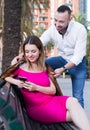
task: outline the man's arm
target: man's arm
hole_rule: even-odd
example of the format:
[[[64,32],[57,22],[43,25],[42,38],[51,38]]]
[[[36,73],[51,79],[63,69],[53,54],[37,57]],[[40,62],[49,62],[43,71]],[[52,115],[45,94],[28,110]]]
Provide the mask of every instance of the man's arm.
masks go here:
[[[52,34],[51,33],[53,30],[53,25],[52,25],[45,31],[44,32],[41,36],[40,38],[41,42],[42,40],[43,46],[46,46],[48,43],[52,38]]]
[[[86,54],[86,50],[87,38],[87,33],[86,29],[82,26],[83,27],[79,29],[81,30],[78,31],[80,31],[77,35],[76,42],[74,50],[74,53],[71,59],[69,60],[76,65],[80,64],[81,63],[83,59]]]
[[[59,77],[64,71],[69,69],[75,66],[75,64],[71,62],[68,62],[67,64],[60,68],[55,69],[54,73],[54,77]]]

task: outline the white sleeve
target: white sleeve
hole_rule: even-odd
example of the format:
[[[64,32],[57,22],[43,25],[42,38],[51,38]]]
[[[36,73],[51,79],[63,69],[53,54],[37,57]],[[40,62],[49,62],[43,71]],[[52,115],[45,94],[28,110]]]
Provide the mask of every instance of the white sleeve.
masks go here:
[[[87,36],[87,32],[85,28],[81,28],[76,40],[76,46],[75,44],[74,54],[72,58],[71,57],[70,61],[77,65],[82,62],[83,57],[86,55],[86,50]]]
[[[48,43],[52,38],[51,39],[52,26],[51,26],[41,35],[40,39],[42,42],[44,46],[48,44]]]

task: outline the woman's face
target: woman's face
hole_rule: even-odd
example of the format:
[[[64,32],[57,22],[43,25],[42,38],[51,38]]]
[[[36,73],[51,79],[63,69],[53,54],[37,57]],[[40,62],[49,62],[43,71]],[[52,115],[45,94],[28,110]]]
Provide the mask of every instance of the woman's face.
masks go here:
[[[39,57],[40,53],[40,52],[36,45],[30,44],[26,44],[25,47],[25,55],[28,60],[32,63],[34,63],[38,62]]]

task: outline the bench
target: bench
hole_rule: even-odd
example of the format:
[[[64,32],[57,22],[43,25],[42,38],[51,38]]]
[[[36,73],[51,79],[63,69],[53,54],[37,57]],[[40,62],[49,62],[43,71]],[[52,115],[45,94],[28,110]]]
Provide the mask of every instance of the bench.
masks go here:
[[[30,119],[26,113],[26,111],[24,105],[22,101],[23,101],[22,98],[23,98],[18,87],[14,85],[6,83],[5,83],[0,90],[0,130],[6,130],[4,129],[11,130],[79,130],[72,122],[68,122],[51,124],[47,125],[48,124],[41,124],[37,122],[32,120],[33,119]]]

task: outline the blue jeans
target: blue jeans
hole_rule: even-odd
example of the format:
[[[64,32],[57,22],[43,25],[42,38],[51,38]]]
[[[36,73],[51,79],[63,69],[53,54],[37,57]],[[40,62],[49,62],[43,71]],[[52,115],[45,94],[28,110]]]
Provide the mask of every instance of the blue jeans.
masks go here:
[[[79,65],[75,66],[67,71],[69,72],[69,73],[71,77],[72,85],[72,91],[73,97],[77,98],[83,108],[84,106],[83,92],[85,83],[86,75],[86,58],[84,57],[82,61]],[[66,63],[67,65],[67,61],[60,56],[56,56],[58,57],[52,57],[45,60],[46,63],[50,65],[53,69],[59,68],[65,65]]]

